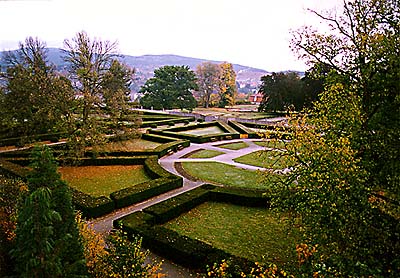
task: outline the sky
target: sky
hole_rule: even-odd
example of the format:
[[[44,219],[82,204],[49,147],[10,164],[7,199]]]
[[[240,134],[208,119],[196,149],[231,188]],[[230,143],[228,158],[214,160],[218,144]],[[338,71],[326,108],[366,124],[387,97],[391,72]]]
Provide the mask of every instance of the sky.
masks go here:
[[[19,41],[24,41],[28,36],[37,37],[46,43],[48,47],[63,47],[64,39],[72,39],[79,31],[86,31],[91,38],[118,42],[118,51],[122,54],[136,56],[150,54],[171,54],[227,62],[264,69],[268,71],[297,70],[303,71],[307,69],[303,61],[299,61],[289,48],[291,36],[290,31],[309,25],[316,26],[320,25],[320,20],[309,12],[308,8],[319,10],[331,10],[340,5],[342,0],[104,0],[0,0],[0,50],[17,49]]]

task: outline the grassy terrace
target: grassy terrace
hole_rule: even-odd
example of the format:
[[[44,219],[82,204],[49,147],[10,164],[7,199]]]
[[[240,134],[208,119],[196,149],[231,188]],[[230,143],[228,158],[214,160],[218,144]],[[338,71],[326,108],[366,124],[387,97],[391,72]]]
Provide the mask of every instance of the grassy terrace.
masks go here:
[[[295,263],[296,259],[294,250],[298,231],[294,229],[288,229],[284,218],[272,213],[269,209],[246,207],[223,203],[207,202],[165,224],[166,228],[171,229],[183,235],[200,240],[235,255],[244,257],[256,261],[260,261],[280,263]]]
[[[287,168],[292,165],[289,160],[284,154],[284,152],[278,151],[257,151],[234,159],[235,162],[256,166],[271,169],[283,169]]]
[[[244,142],[237,142],[233,143],[229,143],[218,145],[218,147],[232,150],[238,150],[243,149],[248,147],[248,145]]]
[[[91,166],[69,167],[60,167],[59,170],[64,180],[66,180],[71,187],[95,197],[104,196],[108,196],[113,192],[150,180],[151,178],[145,173],[143,165],[130,165],[128,166],[117,165],[113,166]]]
[[[181,131],[177,133],[185,134],[201,136],[204,135],[211,135],[225,133],[225,131],[218,126],[209,126],[211,127],[198,128],[194,128],[196,129]]]
[[[228,186],[245,188],[260,189],[265,189],[266,185],[261,184],[261,175],[256,171],[247,170],[238,168],[234,166],[221,163],[217,162],[183,162],[182,164],[185,171],[191,175],[200,179],[206,182],[215,183],[224,185]]]
[[[187,157],[190,158],[212,158],[218,156],[225,153],[222,152],[213,150],[200,150],[195,152],[189,156]]]
[[[153,149],[161,145],[160,143],[150,141],[141,139],[132,139],[134,140],[121,141],[108,143],[104,148],[104,151],[110,151],[108,152],[117,151],[129,151],[142,150],[146,150]]]
[[[255,141],[254,143],[259,146],[268,148],[279,149],[285,149],[285,142],[284,142],[280,140],[270,140],[266,141]]]

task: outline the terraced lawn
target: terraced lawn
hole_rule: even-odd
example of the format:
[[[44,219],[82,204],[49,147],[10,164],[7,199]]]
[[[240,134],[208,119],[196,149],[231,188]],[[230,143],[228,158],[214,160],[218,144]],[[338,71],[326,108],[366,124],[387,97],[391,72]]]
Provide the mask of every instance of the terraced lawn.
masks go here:
[[[232,150],[238,150],[243,149],[248,147],[248,145],[244,142],[235,142],[233,143],[227,143],[219,145],[217,145],[218,147]]]
[[[209,126],[211,127],[198,128],[194,128],[196,129],[181,131],[177,133],[184,134],[195,135],[199,136],[206,135],[214,135],[224,133],[226,132],[218,126]]]
[[[113,151],[131,151],[142,150],[153,149],[161,145],[160,143],[155,142],[142,139],[132,139],[132,140],[113,142],[108,143],[104,148],[104,151],[112,152]]]
[[[207,150],[203,149],[198,151],[197,151],[187,157],[190,158],[212,158],[218,156],[225,153],[222,152],[213,150]]]
[[[295,246],[299,233],[296,229],[288,227],[284,217],[276,214],[267,209],[262,208],[246,207],[223,203],[207,202],[163,225],[164,226],[181,234],[210,244],[216,247],[235,255],[245,257],[251,260],[260,262],[289,263],[294,265],[296,261]]]
[[[292,164],[287,156],[285,156],[284,152],[278,151],[257,151],[234,159],[235,162],[241,163],[249,165],[261,167],[269,169],[284,169],[294,165]]]
[[[228,186],[244,188],[261,189],[265,189],[267,185],[261,183],[261,175],[259,172],[238,168],[234,166],[222,163],[216,162],[182,162],[182,165],[185,171],[189,173],[190,175],[198,178],[206,182],[215,183],[224,185]]]
[[[270,140],[266,141],[255,141],[254,143],[257,145],[268,148],[277,149],[285,149],[285,142],[284,142],[280,140]]]
[[[69,186],[95,197],[102,196],[108,196],[113,192],[147,181],[152,179],[145,173],[143,165],[130,165],[128,166],[116,165],[114,166],[94,166],[64,167],[59,167],[59,171],[63,179],[68,182]]]

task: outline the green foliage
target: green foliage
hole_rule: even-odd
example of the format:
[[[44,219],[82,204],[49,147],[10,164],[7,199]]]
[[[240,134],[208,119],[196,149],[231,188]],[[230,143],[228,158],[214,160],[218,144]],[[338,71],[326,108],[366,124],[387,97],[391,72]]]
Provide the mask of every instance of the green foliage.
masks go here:
[[[57,240],[55,237],[54,224],[61,221],[61,215],[52,208],[51,199],[51,191],[47,188],[43,187],[36,190],[27,197],[18,214],[15,248],[11,252],[16,261],[16,271],[20,277],[62,277],[62,265],[61,258],[54,255],[54,247]]]
[[[36,146],[32,152],[32,161],[30,167],[32,170],[28,178],[28,185],[31,195],[22,207],[17,224],[17,239],[27,237],[36,228],[39,234],[43,228],[45,240],[36,241],[36,245],[31,248],[41,248],[47,252],[45,256],[42,260],[48,260],[51,265],[56,262],[55,268],[61,268],[55,271],[55,276],[66,277],[73,275],[86,275],[86,270],[83,253],[82,245],[80,241],[78,229],[75,220],[75,213],[73,209],[71,194],[66,183],[60,179],[60,175],[57,171],[57,166],[50,150],[47,146]],[[30,220],[24,220],[27,216],[23,213],[28,213],[36,209],[38,214],[44,214],[42,219],[36,216]],[[19,235],[18,231],[18,225],[23,225]],[[34,249],[27,251],[26,256],[31,252],[37,252]],[[34,227],[29,226],[29,221],[34,222]],[[17,250],[22,247],[17,244]],[[26,226],[21,221],[27,222]],[[22,240],[19,244],[24,244]],[[43,271],[47,271],[45,266]],[[30,255],[35,257],[34,253]]]
[[[398,44],[400,40],[399,22],[400,18],[398,1],[366,0],[343,1],[342,15],[312,12],[328,24],[333,32],[326,34],[321,34],[310,26],[295,32],[292,46],[301,58],[305,58],[312,65],[319,65],[331,70],[326,80],[329,85],[309,118],[293,124],[296,129],[291,151],[301,166],[291,173],[285,189],[281,191],[284,203],[302,215],[310,238],[320,244],[320,249],[327,257],[325,263],[348,275],[367,276],[395,276],[400,267],[397,257],[400,252],[398,214],[400,167],[399,134],[400,112],[399,81],[400,65]],[[296,183],[290,184],[297,177]]]
[[[16,227],[17,209],[18,204],[27,192],[27,187],[25,183],[20,180],[14,179],[10,179],[0,175],[0,276],[3,277],[13,272],[13,263],[9,254],[9,252],[13,246],[13,241],[15,238],[15,231]]]
[[[92,147],[95,152],[106,141],[104,134],[107,130],[112,129],[111,133],[120,136],[129,137],[137,134],[137,129],[139,122],[137,115],[129,113],[132,124],[128,127],[123,125],[122,118],[128,116],[129,107],[127,95],[133,72],[133,71],[120,63],[116,59],[116,43],[111,43],[107,41],[93,40],[84,32],[79,32],[72,41],[66,40],[65,45],[66,49],[64,58],[69,66],[70,79],[73,81],[75,93],[80,96],[77,100],[76,106],[73,107],[76,118],[70,127],[69,146],[68,158],[73,162],[83,156],[87,147]],[[111,120],[111,125],[105,125],[103,119],[109,117]],[[105,106],[105,110],[100,108]]]
[[[153,107],[155,109],[170,109],[174,108],[187,109],[191,110],[196,107],[196,101],[192,94],[193,90],[197,89],[196,78],[195,73],[186,66],[164,66],[154,71],[154,77],[146,81],[145,85],[139,91],[145,95],[141,99],[141,103],[144,107],[149,108]]]
[[[0,113],[2,116],[2,127],[9,132],[8,136],[27,136],[26,140],[30,140],[33,135],[57,131],[64,131],[68,125],[71,118],[71,109],[74,97],[70,81],[66,78],[57,74],[53,65],[49,65],[47,58],[47,54],[44,43],[29,36],[24,43],[20,43],[20,48],[15,52],[9,52],[5,57],[7,64],[6,72],[1,73],[0,77],[4,79],[4,88],[1,89],[2,93],[0,99]]]
[[[106,248],[107,254],[103,258],[104,262],[107,266],[108,274],[107,272],[108,277],[114,277],[118,278],[133,277],[143,278],[150,277],[161,277],[164,275],[157,275],[161,265],[161,263],[156,264],[152,263],[147,263],[146,260],[148,255],[148,251],[142,251],[141,247],[142,243],[142,239],[138,237],[128,238],[127,234],[121,230],[117,230],[108,237],[107,244],[108,248]]]
[[[306,73],[305,77],[301,79],[297,74],[293,72],[287,73],[273,73],[269,75],[261,77],[262,84],[260,85],[259,92],[263,94],[263,98],[258,109],[260,111],[280,111],[295,110],[300,111],[305,107],[311,105],[312,101],[316,100],[319,93],[322,92],[322,80],[311,77],[310,73]]]

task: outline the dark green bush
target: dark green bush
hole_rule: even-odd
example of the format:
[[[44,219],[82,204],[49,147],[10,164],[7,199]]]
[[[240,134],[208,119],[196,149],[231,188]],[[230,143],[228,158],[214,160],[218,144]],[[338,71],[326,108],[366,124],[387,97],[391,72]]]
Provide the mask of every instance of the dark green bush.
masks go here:
[[[19,165],[8,161],[4,159],[0,158],[0,173],[6,176],[14,178],[20,178],[24,180],[25,180],[29,172],[29,170]]]
[[[112,200],[114,200],[116,208],[120,208],[128,206],[137,203],[166,192],[180,187],[183,185],[183,178],[176,176],[171,176],[167,177],[163,177],[139,184],[114,192],[110,196]]]
[[[209,192],[207,189],[200,188],[196,188],[172,198],[166,200],[162,202],[145,209],[143,211],[152,215],[155,217],[155,220],[158,224],[166,222],[178,216],[183,213],[188,211],[210,199]]]
[[[115,208],[114,203],[111,199],[103,196],[99,197],[93,197],[80,191],[72,189],[72,200],[74,205],[76,209],[80,210],[85,217],[90,218],[95,218],[112,212]]]

